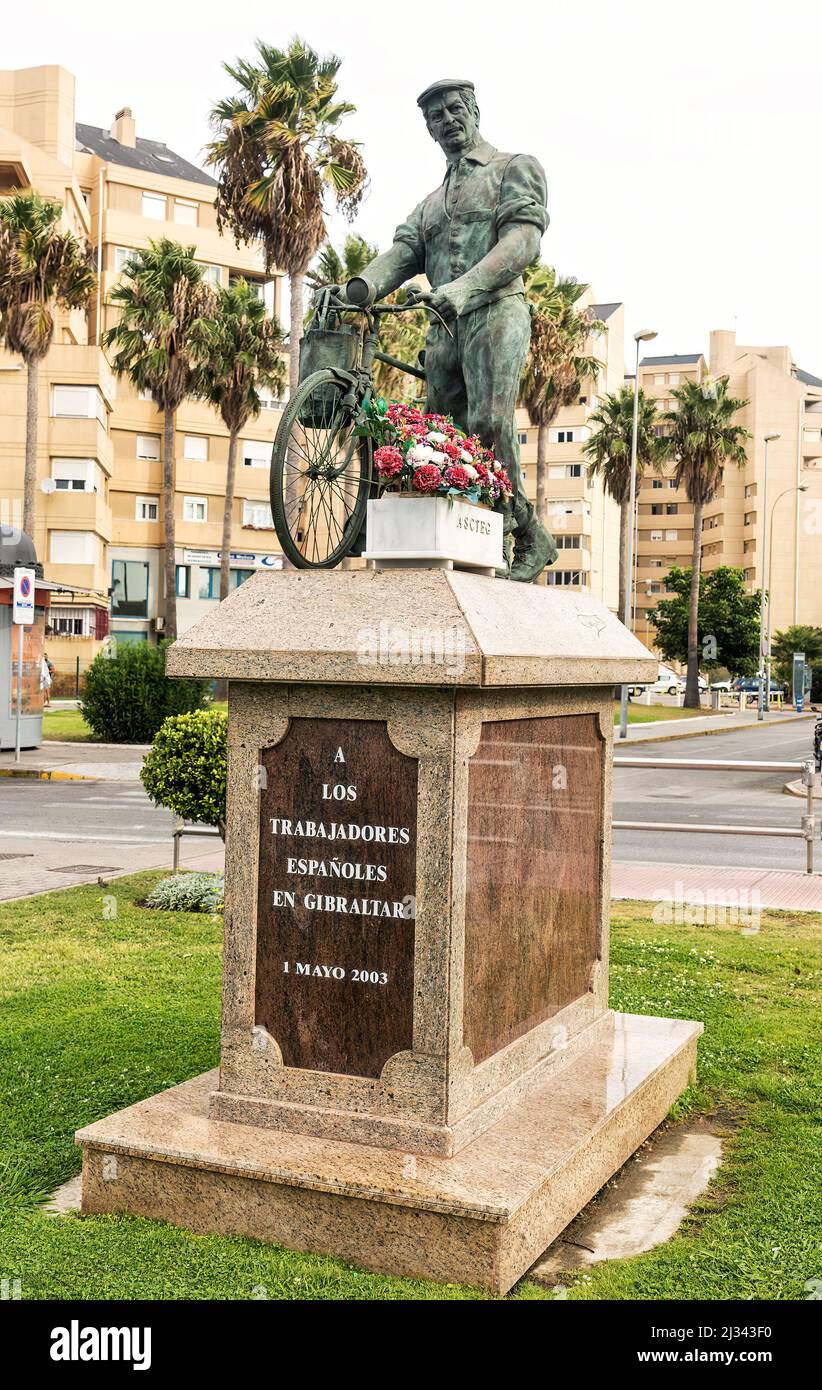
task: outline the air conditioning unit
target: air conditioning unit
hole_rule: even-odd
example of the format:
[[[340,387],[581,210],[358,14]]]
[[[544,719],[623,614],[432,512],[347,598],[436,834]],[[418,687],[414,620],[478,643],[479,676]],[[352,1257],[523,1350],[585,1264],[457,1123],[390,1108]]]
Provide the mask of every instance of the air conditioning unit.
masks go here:
[[[154,621],[155,629],[158,632],[163,632],[165,629],[165,620],[164,616],[157,616]]]

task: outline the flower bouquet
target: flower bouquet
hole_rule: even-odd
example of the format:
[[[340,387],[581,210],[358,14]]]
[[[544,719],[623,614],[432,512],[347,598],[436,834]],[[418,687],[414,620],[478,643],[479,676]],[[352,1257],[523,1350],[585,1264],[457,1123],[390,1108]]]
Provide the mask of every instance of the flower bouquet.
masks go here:
[[[365,559],[381,567],[426,566],[467,569],[491,575],[504,569],[502,503],[513,491],[506,469],[476,436],[467,436],[448,416],[424,413],[416,407],[378,399],[367,404],[357,428],[360,435],[373,440],[375,472],[381,495],[368,501]]]
[[[512,493],[511,484],[504,466],[476,435],[468,436],[447,416],[424,413],[416,406],[379,399],[367,402],[357,433],[373,440],[375,469],[382,493],[439,496],[460,499],[491,508]]]

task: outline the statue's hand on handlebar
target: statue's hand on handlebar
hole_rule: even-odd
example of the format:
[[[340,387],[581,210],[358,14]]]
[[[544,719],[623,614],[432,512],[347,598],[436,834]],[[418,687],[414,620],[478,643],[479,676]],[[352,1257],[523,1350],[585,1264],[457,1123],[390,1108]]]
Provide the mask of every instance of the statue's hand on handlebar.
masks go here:
[[[420,301],[447,322],[453,321],[463,313],[469,297],[469,290],[463,287],[459,279],[446,284],[431,292],[420,296]]]

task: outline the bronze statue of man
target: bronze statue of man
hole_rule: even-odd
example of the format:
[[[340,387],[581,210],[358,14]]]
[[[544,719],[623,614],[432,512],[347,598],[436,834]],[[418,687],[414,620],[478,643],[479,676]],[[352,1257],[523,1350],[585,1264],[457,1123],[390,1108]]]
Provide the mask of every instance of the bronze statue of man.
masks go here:
[[[429,86],[418,99],[429,132],[445,153],[448,167],[442,185],[423,200],[397,229],[392,247],[370,263],[361,276],[347,284],[353,302],[375,302],[415,275],[425,273],[433,289],[424,299],[449,323],[450,333],[434,318],[426,341],[425,364],[428,411],[450,415],[469,434],[476,433],[507,467],[514,492],[506,516],[511,579],[532,582],[558,554],[552,538],[539,521],[523,489],[515,411],[520,380],[530,341],[530,313],[524,296],[523,271],[538,255],[542,236],[548,224],[546,177],[540,163],[530,155],[502,153],[482,139],[473,82],[446,78]]]

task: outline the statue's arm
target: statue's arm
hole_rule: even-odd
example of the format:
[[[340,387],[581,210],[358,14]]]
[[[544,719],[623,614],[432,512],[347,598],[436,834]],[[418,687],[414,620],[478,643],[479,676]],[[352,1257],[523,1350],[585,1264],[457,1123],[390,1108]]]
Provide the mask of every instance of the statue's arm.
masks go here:
[[[409,218],[396,229],[393,243],[389,250],[378,256],[365,268],[361,274],[348,282],[348,297],[355,303],[372,303],[390,293],[410,278],[424,271],[425,259],[422,232],[422,203],[412,213]]]
[[[507,286],[538,257],[542,236],[548,224],[546,178],[540,162],[528,155],[519,155],[512,158],[503,177],[497,214],[497,243],[477,264],[455,280],[441,287],[436,296],[444,299],[443,310],[458,317],[472,308],[472,304],[480,295]]]

